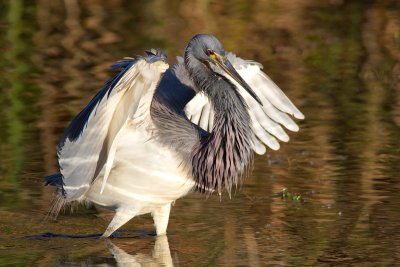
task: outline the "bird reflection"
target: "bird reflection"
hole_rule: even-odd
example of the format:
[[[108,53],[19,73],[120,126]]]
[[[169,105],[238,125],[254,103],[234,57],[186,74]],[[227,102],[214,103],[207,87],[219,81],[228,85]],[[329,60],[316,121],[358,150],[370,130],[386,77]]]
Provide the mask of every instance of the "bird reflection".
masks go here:
[[[157,266],[170,267],[174,266],[171,256],[168,240],[166,234],[161,236],[157,236],[153,250],[152,255],[148,255],[143,253],[139,253],[132,255],[127,253],[122,249],[113,243],[108,239],[106,243],[109,250],[114,257],[116,261],[118,266],[133,266],[137,267],[142,266]]]

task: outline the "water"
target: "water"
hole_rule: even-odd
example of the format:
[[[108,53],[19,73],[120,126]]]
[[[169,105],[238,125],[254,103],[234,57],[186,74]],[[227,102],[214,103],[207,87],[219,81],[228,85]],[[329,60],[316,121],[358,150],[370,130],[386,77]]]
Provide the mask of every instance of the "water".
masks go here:
[[[0,265],[39,266],[113,266],[125,264],[149,266],[342,266],[396,266],[400,257],[400,163],[400,90],[400,4],[397,0],[377,1],[312,0],[246,1],[67,1],[38,1],[34,4],[19,0],[0,2],[0,52]],[[291,141],[276,152],[256,157],[254,171],[231,198],[192,194],[176,202],[172,210],[167,238],[155,238],[151,217],[147,216],[136,218],[125,226],[118,236],[110,241],[96,239],[108,224],[111,215],[93,208],[77,207],[72,214],[68,209],[55,220],[44,221],[54,189],[43,187],[43,176],[57,170],[55,147],[66,125],[111,75],[107,67],[124,56],[134,56],[151,47],[161,47],[167,52],[171,63],[181,54],[187,40],[197,32],[214,33],[224,44],[226,49],[262,63],[266,72],[274,79],[306,116],[306,120],[300,122],[301,132],[291,135]],[[290,194],[281,195],[283,188]]]

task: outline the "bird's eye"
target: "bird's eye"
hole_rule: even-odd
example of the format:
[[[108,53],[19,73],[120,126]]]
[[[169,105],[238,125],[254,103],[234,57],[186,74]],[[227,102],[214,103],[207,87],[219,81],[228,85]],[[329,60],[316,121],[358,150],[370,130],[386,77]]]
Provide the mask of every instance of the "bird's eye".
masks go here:
[[[211,49],[207,49],[207,52],[208,56],[214,55],[216,53]]]

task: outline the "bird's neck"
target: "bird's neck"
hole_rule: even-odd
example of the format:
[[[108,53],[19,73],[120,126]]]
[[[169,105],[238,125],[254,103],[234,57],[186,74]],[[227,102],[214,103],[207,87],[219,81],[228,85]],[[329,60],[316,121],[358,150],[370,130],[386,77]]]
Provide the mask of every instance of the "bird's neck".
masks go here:
[[[197,72],[193,78],[195,83],[209,98],[212,103],[215,115],[213,128],[209,136],[201,138],[198,144],[194,148],[192,155],[192,174],[196,181],[199,191],[217,190],[220,194],[225,187],[229,193],[233,185],[237,185],[247,166],[251,165],[252,157],[252,132],[250,126],[250,117],[244,100],[231,83],[219,76],[207,71],[207,68]]]

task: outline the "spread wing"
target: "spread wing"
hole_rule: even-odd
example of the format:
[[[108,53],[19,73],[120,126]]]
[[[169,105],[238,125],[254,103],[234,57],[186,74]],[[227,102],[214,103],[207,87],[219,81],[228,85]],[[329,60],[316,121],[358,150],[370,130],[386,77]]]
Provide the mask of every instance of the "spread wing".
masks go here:
[[[262,70],[262,65],[256,62],[248,60],[243,60],[232,53],[228,53],[227,57],[237,71],[241,76],[249,85],[260,99],[263,105],[258,104],[236,81],[231,80],[239,89],[239,91],[249,107],[249,111],[252,122],[252,128],[255,135],[254,140],[254,151],[259,154],[264,154],[266,151],[265,145],[277,151],[280,147],[278,140],[285,142],[289,141],[289,137],[285,132],[284,128],[295,132],[299,130],[298,126],[289,115],[299,119],[304,119],[304,116],[281,90]],[[211,131],[214,116],[213,109],[210,102],[204,94],[199,93],[185,106],[185,111],[190,120],[206,130]]]
[[[151,50],[145,56],[134,59],[128,58],[121,61],[111,67],[115,69],[122,69],[120,73],[110,80],[104,86],[81,112],[75,118],[66,130],[65,134],[58,147],[58,156],[62,181],[61,189],[67,201],[79,199],[88,189],[103,167],[111,166],[115,153],[113,144],[120,130],[128,119],[137,116],[143,105],[149,104],[149,100],[162,74],[168,67],[165,56],[161,51]],[[48,184],[54,182],[48,180]]]

